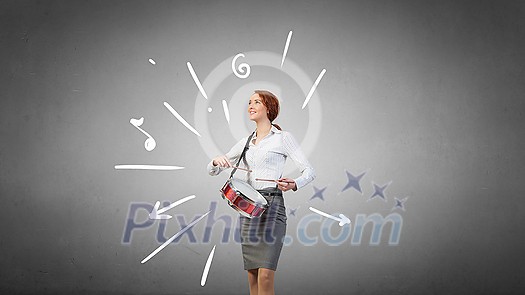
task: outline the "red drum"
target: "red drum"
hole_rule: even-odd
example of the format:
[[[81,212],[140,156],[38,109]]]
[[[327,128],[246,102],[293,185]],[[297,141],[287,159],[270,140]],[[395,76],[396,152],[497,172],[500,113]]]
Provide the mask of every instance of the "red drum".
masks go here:
[[[260,217],[268,207],[268,202],[261,194],[246,182],[236,179],[229,179],[221,190],[222,196],[228,203],[231,207],[237,211],[242,215],[249,218]]]

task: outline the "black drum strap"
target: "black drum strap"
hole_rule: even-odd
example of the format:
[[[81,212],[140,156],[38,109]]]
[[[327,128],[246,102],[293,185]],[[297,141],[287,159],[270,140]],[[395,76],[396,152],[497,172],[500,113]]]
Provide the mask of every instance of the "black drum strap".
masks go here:
[[[255,130],[248,138],[248,140],[247,140],[244,148],[235,166],[238,167],[238,166],[240,163],[240,162],[245,156],[246,151],[249,149],[249,144],[252,138],[255,133]],[[230,179],[233,178],[234,173],[237,171],[237,168],[233,168],[232,173],[231,171]]]

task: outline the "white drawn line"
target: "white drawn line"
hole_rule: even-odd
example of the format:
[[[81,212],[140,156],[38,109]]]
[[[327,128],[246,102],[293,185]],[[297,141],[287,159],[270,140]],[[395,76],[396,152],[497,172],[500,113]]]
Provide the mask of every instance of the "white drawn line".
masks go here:
[[[148,60],[152,65],[156,65],[155,59],[154,61],[152,58],[148,58],[150,59]]]
[[[115,165],[114,168],[118,170],[177,170],[184,169],[184,167],[176,166],[156,165]]]
[[[145,263],[162,250],[174,240],[181,235],[186,231],[192,227],[210,213],[212,211],[209,211],[188,225],[173,236],[156,249],[154,251],[141,261],[141,265]]]
[[[201,137],[201,135],[183,118],[173,109],[169,103],[165,102],[164,103],[165,107],[176,117],[179,121],[191,131],[195,134]]]
[[[208,99],[208,97],[199,80],[190,62],[187,62],[187,66],[194,81],[202,95],[207,99]]]
[[[230,116],[228,106],[226,101],[224,100],[222,100],[222,103],[225,116],[228,123],[229,125],[230,121]]]
[[[211,264],[214,254],[216,246],[215,244],[210,253],[206,263],[205,266],[201,280],[201,286],[204,286],[206,283],[207,278]]]
[[[307,105],[319,83],[326,71],[326,69],[323,69],[317,78],[315,82],[307,96],[303,104],[302,109],[304,109],[306,105]]]
[[[288,35],[287,39],[283,53],[281,64],[281,69],[282,67],[287,54],[290,42],[292,35],[292,31],[290,31]]]

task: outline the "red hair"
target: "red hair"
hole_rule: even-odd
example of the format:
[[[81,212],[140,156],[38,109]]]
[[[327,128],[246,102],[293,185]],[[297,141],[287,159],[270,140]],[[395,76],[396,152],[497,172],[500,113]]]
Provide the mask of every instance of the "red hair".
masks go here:
[[[254,93],[258,94],[264,106],[267,108],[268,112],[267,116],[271,123],[275,120],[279,113],[280,109],[279,101],[277,97],[272,93],[268,91],[264,90],[255,90]],[[277,129],[282,130],[280,126],[272,123],[272,125],[276,127]]]

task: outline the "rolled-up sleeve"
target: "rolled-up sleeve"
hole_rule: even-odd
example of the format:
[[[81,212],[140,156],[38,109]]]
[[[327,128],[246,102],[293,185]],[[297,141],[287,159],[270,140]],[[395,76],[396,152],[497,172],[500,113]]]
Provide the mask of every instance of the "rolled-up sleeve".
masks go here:
[[[249,137],[244,137],[246,138],[241,139],[238,143],[233,146],[229,152],[224,155],[229,159],[229,160],[232,165],[235,165],[241,154],[244,147],[245,143],[248,138]],[[207,170],[209,174],[210,175],[215,176],[221,173],[221,172],[227,168],[225,168],[218,166],[214,166],[213,164],[213,160],[212,160],[208,163],[207,167]]]
[[[298,189],[306,185],[315,179],[315,170],[310,164],[306,157],[302,151],[299,145],[291,133],[287,132],[283,132],[283,146],[286,152],[288,157],[290,157],[298,168],[302,175],[294,179],[295,182]]]

